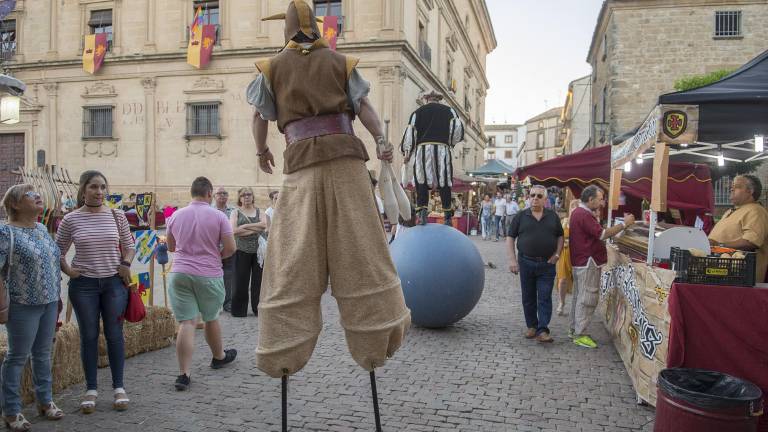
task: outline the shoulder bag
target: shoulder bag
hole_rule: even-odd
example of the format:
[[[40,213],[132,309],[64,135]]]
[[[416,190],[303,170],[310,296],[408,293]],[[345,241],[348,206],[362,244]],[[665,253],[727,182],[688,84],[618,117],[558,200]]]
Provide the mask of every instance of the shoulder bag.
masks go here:
[[[126,287],[128,291],[128,300],[126,308],[122,317],[127,321],[135,323],[140,322],[146,317],[146,310],[136,286],[132,284]],[[122,242],[120,239],[120,228],[115,210],[111,209],[116,226],[118,235],[119,247],[122,261],[123,258],[122,253]]]

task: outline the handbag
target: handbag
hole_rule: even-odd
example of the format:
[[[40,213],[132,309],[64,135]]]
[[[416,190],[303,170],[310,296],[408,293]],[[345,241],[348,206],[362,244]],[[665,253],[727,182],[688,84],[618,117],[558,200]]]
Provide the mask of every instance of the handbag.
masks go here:
[[[128,291],[128,299],[125,311],[122,316],[122,318],[129,322],[135,323],[140,322],[146,317],[146,310],[139,293],[135,284],[132,284],[125,287]],[[120,239],[120,229],[115,210],[111,209],[118,233],[119,246],[122,260],[122,243]]]
[[[11,263],[14,253],[15,242],[13,230],[12,228],[8,227],[10,239],[9,251],[6,264],[6,274],[5,283],[2,284],[0,295],[0,324],[7,324],[9,316],[10,298],[7,284],[10,279],[11,267]]]

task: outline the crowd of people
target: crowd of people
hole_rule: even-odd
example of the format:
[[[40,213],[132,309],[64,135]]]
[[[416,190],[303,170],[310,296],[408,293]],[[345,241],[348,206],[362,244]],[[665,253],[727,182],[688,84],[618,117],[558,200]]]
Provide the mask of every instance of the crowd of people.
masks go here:
[[[41,194],[29,183],[10,187],[1,201],[9,220],[0,226],[0,289],[8,294],[4,302],[0,301],[0,321],[7,325],[8,351],[2,364],[0,396],[4,421],[11,431],[28,431],[32,424],[22,415],[21,378],[27,359],[31,357],[35,394],[40,415],[50,420],[60,420],[65,414],[52,400],[52,350],[58,318],[61,311],[61,273],[68,276],[68,294],[80,331],[80,355],[87,385],[79,406],[82,413],[89,414],[96,410],[98,396],[98,336],[103,327],[112,381],[112,409],[126,411],[131,403],[124,385],[125,363],[124,315],[128,302],[135,242],[123,210],[110,208],[106,203],[108,184],[106,176],[92,169],[81,174],[76,205],[61,220],[54,240],[38,219],[44,206]],[[179,324],[176,347],[180,373],[174,385],[179,391],[189,388],[195,331],[198,321],[204,322],[205,337],[212,354],[210,368],[218,369],[235,360],[237,353],[235,349],[224,349],[218,320],[222,307],[236,317],[246,317],[250,298],[251,310],[257,313],[266,234],[276,210],[277,192],[270,193],[271,206],[264,212],[255,207],[252,188],[240,188],[236,207],[230,207],[225,188],[214,189],[208,178],[200,177],[191,184],[191,203],[175,213],[168,223],[166,239],[168,250],[175,253],[170,279],[170,305]],[[65,257],[74,246],[74,255],[71,262]]]

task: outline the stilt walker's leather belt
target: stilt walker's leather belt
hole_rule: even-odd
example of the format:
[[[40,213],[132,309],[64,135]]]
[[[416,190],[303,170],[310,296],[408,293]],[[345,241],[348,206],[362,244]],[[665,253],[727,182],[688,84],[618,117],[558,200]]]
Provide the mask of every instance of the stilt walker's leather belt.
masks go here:
[[[284,128],[284,133],[287,144],[290,145],[296,142],[311,138],[327,135],[340,134],[354,135],[354,131],[352,125],[352,121],[347,113],[339,114],[325,115],[305,118],[288,123]]]

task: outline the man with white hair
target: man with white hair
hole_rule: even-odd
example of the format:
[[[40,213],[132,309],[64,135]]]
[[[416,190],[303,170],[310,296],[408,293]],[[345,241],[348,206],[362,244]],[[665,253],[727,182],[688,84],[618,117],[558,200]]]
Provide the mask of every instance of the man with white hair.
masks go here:
[[[535,339],[539,342],[548,343],[553,341],[548,327],[552,314],[552,291],[556,274],[556,265],[564,244],[564,232],[558,215],[552,210],[545,208],[544,204],[547,197],[547,189],[540,185],[534,185],[530,191],[531,207],[517,213],[509,227],[507,234],[507,243],[509,258],[509,268],[512,273],[519,273],[524,315],[527,328],[524,338]]]
[[[451,191],[453,170],[452,163],[452,149],[456,144],[464,139],[464,127],[456,111],[448,106],[440,103],[443,95],[433,90],[420,95],[425,104],[412,113],[401,143],[401,151],[405,159],[405,164],[413,164],[414,180],[416,191],[416,210],[419,216],[419,223],[424,226],[427,222],[430,187],[436,187],[439,192],[446,225],[450,225],[453,212]]]

